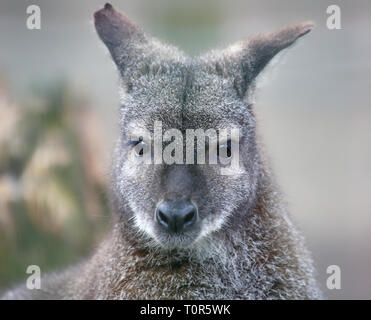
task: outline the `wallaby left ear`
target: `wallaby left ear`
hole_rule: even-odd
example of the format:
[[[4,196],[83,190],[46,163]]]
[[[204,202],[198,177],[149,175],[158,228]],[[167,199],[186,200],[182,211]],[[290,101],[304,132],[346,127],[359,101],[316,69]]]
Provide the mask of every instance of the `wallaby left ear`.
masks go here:
[[[264,68],[274,56],[282,50],[294,44],[296,40],[311,31],[314,26],[312,22],[306,22],[283,28],[275,32],[258,35],[222,51],[222,56],[216,55],[215,68],[218,73],[222,72],[224,74],[234,77],[234,81],[235,87],[242,99],[244,97],[249,86],[256,77]]]
[[[296,40],[311,31],[314,26],[312,22],[305,22],[300,24],[289,26],[275,32],[259,35],[247,42],[247,46],[250,63],[250,69],[251,77],[256,77],[274,56],[282,50],[290,46],[296,42]]]

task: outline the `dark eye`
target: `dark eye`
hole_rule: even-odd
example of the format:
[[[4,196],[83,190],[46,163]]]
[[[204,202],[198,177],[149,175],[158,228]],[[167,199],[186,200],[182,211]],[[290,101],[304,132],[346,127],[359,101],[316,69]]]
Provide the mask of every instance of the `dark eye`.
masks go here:
[[[133,146],[134,150],[136,156],[141,157],[146,153],[148,152],[148,145],[144,142],[142,137],[139,137],[139,139],[135,141],[129,141],[129,145]]]
[[[144,152],[145,146],[146,146],[144,142],[140,142],[137,144],[136,145],[134,149],[137,156],[141,157],[143,156],[145,151]]]
[[[230,139],[224,143],[219,145],[219,147],[217,151],[217,154],[220,159],[229,160],[230,160],[232,156],[232,152],[231,147],[232,149],[232,143]]]

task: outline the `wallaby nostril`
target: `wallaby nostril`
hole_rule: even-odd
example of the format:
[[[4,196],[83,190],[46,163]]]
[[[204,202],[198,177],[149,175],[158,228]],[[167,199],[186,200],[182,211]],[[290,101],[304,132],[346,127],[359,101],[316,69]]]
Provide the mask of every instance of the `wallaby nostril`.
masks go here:
[[[169,221],[165,214],[160,210],[158,210],[157,217],[158,222],[163,225],[163,226],[168,227]]]
[[[196,211],[195,209],[191,209],[193,210],[187,214],[186,215],[184,218],[184,226],[186,226],[190,224],[195,220],[196,216]]]

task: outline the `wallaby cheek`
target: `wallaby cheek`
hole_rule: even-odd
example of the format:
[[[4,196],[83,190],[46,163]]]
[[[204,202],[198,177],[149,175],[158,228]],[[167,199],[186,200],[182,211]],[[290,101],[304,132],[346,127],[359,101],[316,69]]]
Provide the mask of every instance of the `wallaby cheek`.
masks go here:
[[[241,183],[241,179],[247,179],[247,173],[242,163],[235,175],[220,175],[220,165],[206,166],[202,169],[201,173],[205,178],[206,186],[202,186],[208,191],[204,199],[198,199],[199,211],[201,219],[201,232],[198,238],[198,240],[222,228],[240,200],[245,198],[241,195],[246,193],[245,188]]]
[[[144,233],[148,236],[152,238],[155,238],[155,235],[153,223],[153,219],[152,219],[145,213],[140,211],[140,209],[139,208],[136,212],[134,219],[135,224],[138,229],[138,231],[140,231]]]

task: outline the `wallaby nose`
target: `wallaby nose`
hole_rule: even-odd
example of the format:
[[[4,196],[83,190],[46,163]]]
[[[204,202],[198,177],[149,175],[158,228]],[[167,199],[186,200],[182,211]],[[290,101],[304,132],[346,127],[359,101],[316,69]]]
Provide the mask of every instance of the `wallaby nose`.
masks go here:
[[[194,225],[197,219],[198,215],[198,211],[196,207],[190,200],[185,200],[181,199],[179,200],[165,200],[160,203],[157,207],[156,212],[156,218],[158,223],[170,231],[175,233],[180,232]]]

